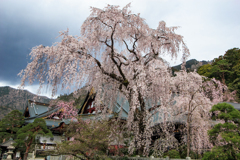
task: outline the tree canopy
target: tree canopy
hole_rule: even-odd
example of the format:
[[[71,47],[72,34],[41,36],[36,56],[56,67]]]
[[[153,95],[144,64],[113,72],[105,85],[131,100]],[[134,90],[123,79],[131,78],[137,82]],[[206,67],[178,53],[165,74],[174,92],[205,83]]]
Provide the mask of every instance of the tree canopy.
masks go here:
[[[1,143],[4,139],[7,140],[11,137],[11,138],[15,139],[17,131],[21,128],[24,123],[24,117],[21,112],[17,110],[13,110],[4,117],[0,122],[0,141]]]
[[[240,96],[240,78],[239,80],[240,74],[240,49],[238,48],[234,48],[226,51],[226,52],[222,57],[222,55],[217,58],[214,59],[211,65],[209,64],[204,65],[199,68],[198,71],[199,74],[210,78],[215,78],[219,80],[223,83],[226,84],[231,91],[236,91],[237,96],[239,102]]]
[[[212,78],[211,75],[212,75],[212,71],[211,71],[212,69],[212,65],[211,64],[208,64],[204,65],[198,68],[198,72],[199,74],[207,77]]]
[[[203,159],[219,159],[220,157],[223,159],[229,159],[236,160],[240,158],[240,112],[231,105],[227,103],[220,103],[218,104],[213,106],[210,112],[213,112],[214,114],[213,118],[216,120],[222,120],[221,123],[216,124],[212,129],[208,131],[210,141],[214,144],[214,147],[210,153],[206,153],[206,154]]]
[[[24,160],[28,159],[27,158],[28,153],[30,148],[32,144],[35,140],[35,137],[39,134],[43,136],[50,136],[51,138],[52,134],[51,131],[47,128],[45,120],[40,118],[36,118],[33,123],[30,123],[18,130],[17,134],[17,138],[16,141],[18,146],[20,146],[24,145],[26,147],[26,151],[24,155]]]
[[[114,140],[117,142],[115,138],[117,137],[116,131],[118,127],[117,125],[112,125],[115,123],[114,121],[100,120],[95,121],[91,120],[84,121],[79,118],[77,122],[72,122],[66,129],[65,136],[67,137],[71,137],[70,141],[65,141],[59,144],[58,143],[57,150],[58,154],[65,154],[72,155],[81,159],[88,158],[88,159],[92,159],[98,157],[102,157],[106,156],[107,151],[109,148],[110,143],[114,141]]]

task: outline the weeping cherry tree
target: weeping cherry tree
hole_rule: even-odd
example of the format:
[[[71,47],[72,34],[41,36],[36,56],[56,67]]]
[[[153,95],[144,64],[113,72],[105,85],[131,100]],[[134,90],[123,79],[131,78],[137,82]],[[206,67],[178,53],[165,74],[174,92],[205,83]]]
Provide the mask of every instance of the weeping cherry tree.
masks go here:
[[[130,3],[121,9],[117,6],[108,5],[103,9],[91,7],[91,13],[84,22],[81,27],[81,31],[80,36],[73,36],[68,34],[68,30],[60,33],[61,41],[51,46],[46,46],[40,45],[33,48],[30,54],[32,60],[20,74],[22,78],[21,86],[25,86],[27,80],[31,85],[35,80],[39,80],[40,87],[47,84],[51,87],[52,95],[55,95],[59,89],[73,88],[77,89],[84,85],[94,88],[97,93],[95,100],[96,112],[104,115],[111,113],[112,107],[119,96],[122,96],[129,105],[129,111],[127,119],[127,127],[134,136],[130,144],[129,152],[136,148],[140,154],[148,155],[149,147],[151,143],[153,114],[165,111],[172,115],[170,102],[173,101],[173,86],[171,72],[169,65],[162,57],[167,55],[173,58],[177,58],[178,54],[181,54],[184,63],[189,55],[189,51],[183,40],[183,36],[176,34],[175,31],[178,27],[167,27],[165,22],[161,21],[156,29],[150,28],[143,18],[138,14],[133,14],[129,8]],[[154,107],[155,111],[149,109]]]

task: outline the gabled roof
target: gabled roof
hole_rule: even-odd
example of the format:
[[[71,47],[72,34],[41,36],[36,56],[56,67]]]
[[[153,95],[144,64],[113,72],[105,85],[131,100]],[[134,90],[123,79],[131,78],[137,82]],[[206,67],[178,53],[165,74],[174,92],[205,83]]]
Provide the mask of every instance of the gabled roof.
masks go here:
[[[28,105],[27,105],[24,113],[25,119],[25,123],[33,123],[36,118],[44,118],[46,123],[47,127],[51,129],[56,128],[63,123],[68,124],[70,123],[70,120],[68,119],[49,119],[48,117],[54,113],[60,111],[60,108],[56,107],[49,107],[49,104],[44,103],[36,102],[29,100],[28,101]]]
[[[47,112],[54,110],[54,108],[50,108],[49,105],[50,104],[45,103],[35,102],[31,100],[28,100],[27,106],[26,106],[24,114],[25,117],[39,117],[39,115],[41,115],[45,113],[49,113]]]
[[[27,117],[24,119],[32,119],[41,118],[45,118],[58,111],[60,109],[58,108],[53,108],[51,109],[50,109],[40,114],[36,114],[33,116]],[[30,106],[29,110],[33,109],[31,107]]]

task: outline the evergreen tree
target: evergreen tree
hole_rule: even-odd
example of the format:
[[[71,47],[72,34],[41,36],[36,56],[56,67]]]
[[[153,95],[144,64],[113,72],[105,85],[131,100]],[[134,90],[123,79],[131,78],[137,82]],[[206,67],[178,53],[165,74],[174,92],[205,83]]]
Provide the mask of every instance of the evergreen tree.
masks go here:
[[[237,110],[231,105],[227,103],[220,103],[218,104],[213,106],[210,112],[213,112],[214,114],[213,118],[217,120],[221,120],[223,122],[216,125],[208,132],[210,140],[213,144],[214,146],[211,152],[204,155],[204,159],[216,159],[216,160],[221,158],[222,159],[235,160],[240,159],[240,112]]]
[[[199,66],[197,73],[198,71],[198,74],[211,78],[212,74],[212,65],[210,64],[206,64],[204,65],[200,67]]]
[[[225,56],[218,56],[220,57],[214,59],[212,64],[211,65],[209,64],[201,66],[198,70],[198,72],[199,74],[210,78],[214,78],[220,80],[221,80],[221,82],[227,85],[231,92],[232,91],[236,91],[236,94],[239,102],[240,98],[240,53],[240,49],[238,48],[232,48],[234,49],[230,49],[223,55]]]
[[[17,139],[16,141],[19,147],[20,146],[25,145],[26,149],[26,151],[24,155],[24,160],[26,160],[28,155],[29,150],[32,144],[35,140],[36,135],[40,134],[40,135],[44,136],[48,136],[52,137],[53,136],[50,130],[47,128],[46,123],[43,119],[39,118],[36,118],[33,123],[30,123],[18,130],[17,135]]]
[[[65,141],[62,143],[58,145],[57,150],[58,154],[65,154],[74,156],[80,159],[85,159],[85,158],[89,159],[98,158],[102,157],[101,158],[105,157],[110,143],[113,141],[118,141],[118,135],[122,135],[118,132],[118,126],[117,124],[113,125],[115,121],[108,121],[104,120],[94,121],[89,120],[87,121],[83,121],[79,117],[78,122],[70,123],[65,133],[67,137],[71,137],[70,141]]]
[[[24,123],[24,117],[21,112],[17,110],[13,110],[4,117],[0,122],[0,142],[3,142],[4,138],[6,140],[10,138],[11,136],[14,140],[16,138],[16,134],[19,129],[21,128]]]
[[[227,77],[229,75],[233,73],[229,70],[231,68],[229,67],[230,65],[227,61],[223,59],[224,60],[221,60],[215,63],[217,64],[213,65],[212,70],[212,72],[213,76],[220,80],[222,80],[220,81],[224,84],[226,84],[226,75]]]

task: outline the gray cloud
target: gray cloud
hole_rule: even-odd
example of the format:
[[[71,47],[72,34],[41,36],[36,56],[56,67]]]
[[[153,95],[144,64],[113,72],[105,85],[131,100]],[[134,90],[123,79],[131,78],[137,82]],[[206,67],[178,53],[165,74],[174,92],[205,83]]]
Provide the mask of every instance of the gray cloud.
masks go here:
[[[76,30],[77,27],[70,23],[69,24],[70,20],[61,15],[65,15],[59,11],[57,12],[48,7],[48,5],[44,6],[43,4],[36,5],[30,4],[33,2],[28,0],[28,3],[21,3],[22,1],[1,1],[2,4],[0,8],[0,68],[1,72],[0,77],[0,81],[6,81],[10,84],[19,84],[20,79],[17,75],[20,71],[20,70],[25,68],[28,62],[30,62],[28,54],[30,53],[32,47],[42,44],[43,45],[52,45],[52,43],[56,42],[56,37],[58,36],[58,32],[62,30],[66,30],[68,25],[73,29],[71,30]],[[14,2],[17,2],[17,4],[10,4]],[[78,24],[78,28],[80,28],[80,24]]]

